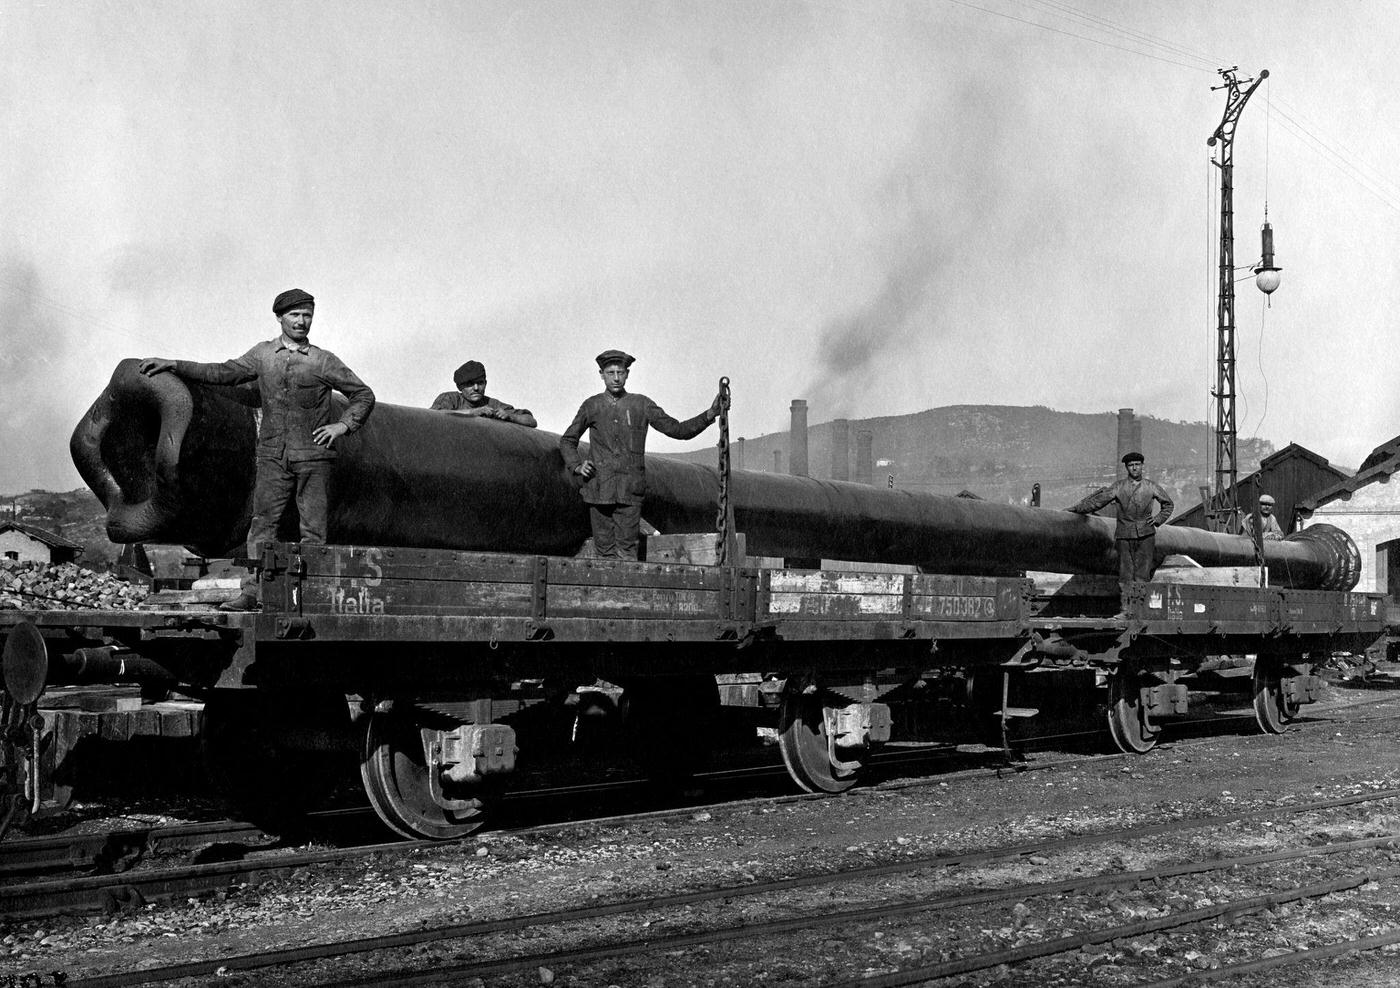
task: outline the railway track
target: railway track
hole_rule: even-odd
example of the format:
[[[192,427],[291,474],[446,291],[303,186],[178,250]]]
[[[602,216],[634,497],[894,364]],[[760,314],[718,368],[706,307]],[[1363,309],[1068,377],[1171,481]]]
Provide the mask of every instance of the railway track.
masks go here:
[[[340,863],[377,854],[437,846],[437,842],[402,839],[362,841],[328,849],[294,853],[252,823],[228,820],[166,827],[132,828],[96,834],[16,840],[0,844],[0,875],[13,879],[0,888],[0,917],[23,918],[86,912],[115,912],[145,905],[216,892],[237,884],[253,884],[281,877],[306,867]],[[575,809],[581,797],[601,798],[645,791],[643,780],[618,781],[512,793],[503,807],[503,827],[522,834],[544,834],[588,822],[601,824],[682,816],[702,810],[736,805],[734,801],[694,803],[640,812],[574,815],[569,820],[521,825],[521,820],[556,813],[564,804]],[[696,781],[710,787],[787,779],[780,765],[703,773]],[[219,844],[226,859],[169,867],[134,869],[138,861],[171,853],[207,848]],[[315,823],[357,831],[367,827],[379,830],[373,811],[363,808],[312,814]],[[758,802],[784,802],[831,798],[824,794],[786,794],[776,797],[757,797]],[[54,873],[95,868],[101,873],[55,878]],[[910,765],[920,761],[913,753],[890,759],[890,764]],[[966,777],[977,769],[938,779]],[[122,862],[126,867],[111,869],[111,862]],[[939,753],[923,753],[924,760]]]
[[[313,823],[324,838],[332,827],[342,833],[336,847],[295,853],[252,824],[233,820],[168,827],[135,828],[90,835],[52,837],[0,843],[0,875],[13,879],[0,888],[0,917],[23,918],[94,912],[112,913],[273,880],[308,867],[343,863],[383,853],[398,853],[437,845],[430,841],[364,839],[344,840],[343,834],[380,834],[372,811],[362,808],[313,814]],[[642,779],[514,792],[503,805],[499,827],[516,833],[539,835],[573,827],[582,822],[606,824],[673,818],[708,809],[736,808],[747,803],[779,804],[834,798],[826,794],[794,793],[678,805],[638,812],[607,812],[578,813],[581,800],[635,795],[647,789]],[[1098,762],[1130,760],[1139,756],[1116,753],[1007,763],[998,751],[977,755],[931,747],[883,753],[872,767],[883,776],[940,762],[978,760],[995,763],[914,779],[897,779],[879,784],[881,789],[896,790],[1035,772],[1067,770]],[[703,773],[695,780],[709,791],[764,782],[786,783],[786,773],[777,765]],[[136,867],[140,862],[182,852],[210,849],[219,848],[213,858],[171,867]],[[1192,725],[1196,731],[1241,719],[1227,717]],[[1336,723],[1321,718],[1296,724],[1299,729]],[[53,877],[56,872],[78,870],[97,872],[78,876]],[[1372,705],[1382,701],[1363,701],[1331,710]],[[1093,738],[1093,731],[1055,737]],[[567,821],[556,818],[565,807],[570,811]]]
[[[440,949],[445,941],[463,941],[464,949],[479,949],[483,939],[504,934],[519,944],[519,934],[642,912],[652,919],[700,905],[777,895],[785,902],[797,891],[978,867],[1008,861],[1217,830],[1239,824],[1293,817],[1400,799],[1400,788],[1345,797],[1262,808],[1224,815],[1158,823],[955,854],[918,857],[838,871],[419,930],[401,934],[348,940],[68,981],[69,988],[115,988],[223,973],[262,970],[404,949],[431,943]],[[358,978],[337,977],[327,985],[428,985],[571,965],[692,950],[704,945],[832,927],[887,923],[905,916],[977,906],[1009,905],[1035,897],[1082,895],[1199,875],[1334,856],[1358,855],[1400,845],[1400,833],[1305,846],[1264,853],[1221,856],[1129,871],[1095,873],[1068,880],[950,893],[925,893],[896,900],[883,899],[853,908],[711,927],[698,931],[601,942],[564,950],[549,950],[439,964],[430,970],[387,966]],[[1400,865],[1369,865],[1330,880],[1147,920],[1104,927],[1019,948],[972,953],[947,962],[850,981],[845,984],[871,986],[905,984],[1060,954],[1091,944],[1204,923],[1290,901],[1333,894],[1378,881],[1400,881]]]

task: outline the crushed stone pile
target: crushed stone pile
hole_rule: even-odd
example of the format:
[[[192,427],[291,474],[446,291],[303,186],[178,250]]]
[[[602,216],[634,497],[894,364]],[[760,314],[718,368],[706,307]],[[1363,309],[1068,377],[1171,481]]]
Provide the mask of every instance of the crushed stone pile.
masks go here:
[[[4,559],[0,561],[0,610],[69,609],[107,609],[128,610],[137,608],[150,592],[148,587],[123,581],[110,574],[92,571],[73,563],[54,565],[39,562]]]

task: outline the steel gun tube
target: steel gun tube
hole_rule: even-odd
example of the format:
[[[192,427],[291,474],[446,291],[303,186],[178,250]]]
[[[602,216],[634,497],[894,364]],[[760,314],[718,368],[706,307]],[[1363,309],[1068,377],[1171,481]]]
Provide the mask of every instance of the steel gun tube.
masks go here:
[[[329,541],[339,543],[572,555],[590,534],[586,508],[558,450],[558,435],[505,422],[380,403],[362,430],[338,440],[330,491]],[[940,573],[997,574],[1029,570],[1107,574],[1118,572],[1112,520],[1057,511],[779,474],[733,471],[729,494],[749,555],[910,564]],[[168,373],[147,379],[126,359],[75,431],[70,446],[80,473],[108,509],[108,534],[114,541],[183,544],[209,556],[237,552],[247,534],[254,469],[255,419],[247,391],[188,382]],[[1359,577],[1359,554],[1346,534],[1329,526],[1314,526],[1285,540],[1264,543],[1264,560],[1275,584],[1299,588],[1350,589]],[[719,483],[717,469],[652,455],[646,458],[648,492],[642,515],[664,532],[712,531]],[[1156,562],[1180,553],[1205,566],[1251,566],[1258,561],[1250,539],[1169,525],[1156,533]]]

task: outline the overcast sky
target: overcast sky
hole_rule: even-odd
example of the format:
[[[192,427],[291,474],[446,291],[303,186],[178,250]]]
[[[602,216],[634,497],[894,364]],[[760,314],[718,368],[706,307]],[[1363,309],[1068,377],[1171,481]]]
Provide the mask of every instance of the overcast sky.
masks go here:
[[[1126,0],[920,0],[908,2],[263,2],[9,2],[0,7],[0,202],[0,415],[0,492],[80,487],[66,439],[121,357],[153,355],[223,360],[274,334],[271,297],[296,285],[318,297],[312,340],[336,352],[388,402],[427,405],[468,357],[487,364],[491,394],[535,411],[542,428],[560,432],[598,383],[593,355],[614,346],[638,356],[630,384],[681,417],[705,408],[721,374],[733,379],[736,436],[784,429],[790,398],[807,398],[813,423],[967,403],[1037,405],[1085,413],[1134,406],[1142,416],[1204,420],[1215,375],[1215,189],[1207,141],[1225,107],[1215,67],[1272,73],[1245,109],[1236,144],[1236,264],[1257,260],[1266,193],[1284,280],[1268,311],[1250,281],[1239,284],[1239,432],[1296,442],[1346,466],[1400,431],[1394,359],[1400,247],[1400,110],[1393,70],[1400,27],[1393,2],[1137,3]]]

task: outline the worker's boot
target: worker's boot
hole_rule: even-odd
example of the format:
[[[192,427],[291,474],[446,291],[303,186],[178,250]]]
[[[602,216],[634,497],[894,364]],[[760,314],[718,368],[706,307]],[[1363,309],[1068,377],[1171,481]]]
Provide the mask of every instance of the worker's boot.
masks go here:
[[[218,610],[229,612],[243,612],[260,610],[261,606],[257,596],[251,592],[243,592],[233,599],[218,605]]]

